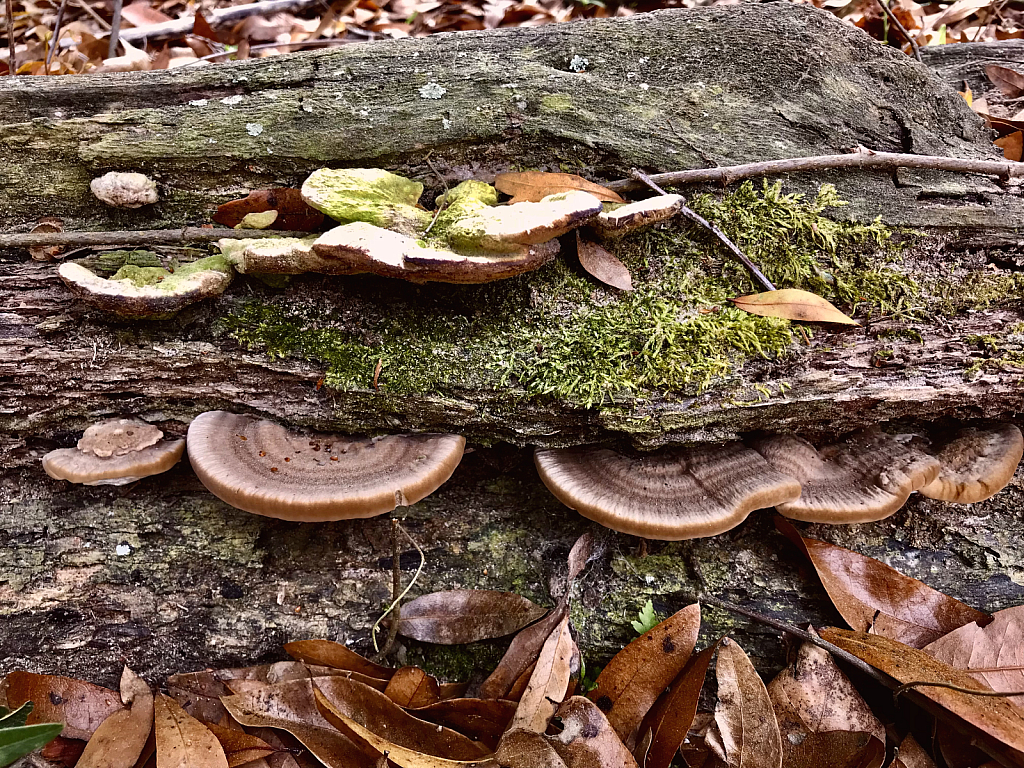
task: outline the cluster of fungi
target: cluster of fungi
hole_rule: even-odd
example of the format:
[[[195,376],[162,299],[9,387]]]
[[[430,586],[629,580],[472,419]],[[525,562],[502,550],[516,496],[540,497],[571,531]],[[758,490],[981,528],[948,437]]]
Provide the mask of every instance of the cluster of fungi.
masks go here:
[[[784,516],[807,522],[856,523],[881,520],[899,510],[913,492],[942,501],[970,503],[986,500],[1009,483],[1024,452],[1024,437],[1013,423],[966,427],[947,441],[933,445],[920,434],[891,435],[876,428],[855,433],[838,443],[819,448],[795,435],[776,435],[723,445],[668,449],[637,455],[594,446],[536,450],[535,461],[542,480],[559,500],[588,518],[618,531],[652,539],[677,540],[716,535],[741,524],[752,511],[773,506]],[[188,426],[188,457],[199,479],[217,498],[248,512],[292,521],[319,522],[379,515],[423,499],[449,479],[463,457],[465,438],[450,434],[395,435],[371,438],[289,430],[271,421],[220,411],[202,413]],[[51,477],[87,484],[122,484],[168,470],[181,458],[186,440],[162,440],[163,432],[145,422],[121,418],[90,426],[76,448],[59,449],[44,456],[43,467]]]

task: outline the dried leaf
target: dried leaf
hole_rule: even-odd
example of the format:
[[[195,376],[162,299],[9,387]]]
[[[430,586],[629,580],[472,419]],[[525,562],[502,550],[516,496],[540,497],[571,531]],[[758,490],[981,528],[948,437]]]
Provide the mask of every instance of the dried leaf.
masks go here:
[[[719,640],[710,647],[691,657],[682,671],[671,684],[671,689],[662,694],[644,719],[639,732],[643,736],[650,733],[650,741],[646,753],[646,759],[642,760],[639,746],[634,754],[643,768],[668,768],[676,752],[684,741],[693,722],[709,665],[721,641]]]
[[[551,745],[550,740],[540,733],[519,729],[513,729],[505,733],[495,754],[495,758],[500,766],[510,768],[567,768],[565,763]]]
[[[571,549],[567,559],[568,565],[568,570],[566,588],[566,592],[570,591],[573,583],[584,569],[594,553],[594,539],[591,533],[586,533],[579,537]]]
[[[63,222],[60,218],[52,217],[43,217],[38,219],[36,224],[31,231],[32,234],[44,233],[56,233],[63,232]],[[65,249],[61,246],[38,246],[28,248],[31,258],[36,261],[52,261]]]
[[[738,297],[730,300],[739,308],[749,313],[761,316],[767,316],[807,322],[824,322],[851,325],[860,324],[843,313],[822,297],[799,289],[783,289]]]
[[[714,721],[708,732],[707,741],[713,752],[731,768],[782,768],[782,749],[779,729],[766,688],[747,656],[736,642],[725,638],[719,648],[717,661],[718,697]]]
[[[884,727],[827,652],[810,643],[804,643],[798,650],[794,661],[768,684],[767,691],[773,705],[782,739],[784,764],[793,768],[816,768],[820,765],[856,768],[872,765],[880,766],[884,759],[886,736]]]
[[[961,626],[973,622],[988,623],[989,616],[929,587],[918,580],[906,576],[878,561],[829,543],[802,537],[788,521],[777,517],[776,524],[780,531],[798,546],[810,560],[837,610],[852,628],[886,636],[916,648],[920,648]]]
[[[574,645],[569,630],[569,618],[567,613],[544,643],[532,674],[509,728],[544,733],[551,718],[566,694],[571,674],[571,659]]]
[[[189,715],[170,697],[159,694],[154,703],[155,717],[154,728],[156,739],[156,756],[160,768],[229,768],[223,749],[214,734],[201,723]]]
[[[576,234],[577,252],[581,266],[591,275],[600,281],[615,288],[625,291],[633,291],[631,277],[628,269],[616,256],[599,244],[588,239],[582,238],[577,230]]]
[[[932,714],[974,739],[974,743],[990,754],[1003,756],[1024,765],[1024,713],[1003,697],[980,696],[936,686],[917,686],[907,696],[917,701],[925,700],[939,706],[928,708]],[[922,650],[914,649],[883,636],[826,627],[820,633],[822,638],[849,652],[903,684],[920,681],[944,683],[964,688],[983,691],[992,690],[966,672],[939,661]]]
[[[388,727],[392,723],[373,720],[358,722],[352,715],[367,712],[355,707],[344,693],[337,691],[323,691],[318,687],[314,687],[315,701],[322,715],[336,727],[350,733],[402,768],[497,768],[497,764],[488,753],[478,753],[478,757],[467,760],[441,756],[422,751],[426,749],[433,751],[439,748],[447,752],[454,745],[460,743],[456,738],[465,740],[455,754],[465,754],[465,744],[474,744],[460,734],[419,721],[427,730],[425,741],[419,741],[413,731],[420,732],[419,728],[410,729],[400,728],[394,732]],[[397,736],[403,741],[412,738],[411,746],[395,742],[376,733],[376,729],[383,729],[393,738]]]
[[[973,106],[973,93],[969,86],[963,91],[958,93],[963,97],[966,102],[968,106]]]
[[[611,190],[572,174],[536,172],[499,173],[495,178],[495,186],[498,191],[512,196],[510,203],[527,202],[539,202],[544,196],[574,190],[579,190],[590,193],[603,202],[611,202],[624,203],[623,198]]]
[[[30,700],[34,703],[34,708],[27,720],[28,724],[50,723],[63,721],[65,725],[61,735],[67,738],[88,739],[107,717],[123,708],[118,694],[113,691],[72,678],[36,674],[20,671],[15,671],[8,674],[5,679],[7,706],[15,710]]]
[[[412,714],[421,719],[449,728],[485,745],[490,749],[497,749],[498,744],[512,719],[517,707],[515,702],[505,700],[457,698],[438,702],[427,707],[416,709]]]
[[[203,724],[211,731],[220,743],[226,755],[229,768],[235,768],[244,763],[263,758],[279,750],[259,737],[245,733],[244,731],[210,723]]]
[[[994,144],[1003,150],[1004,158],[1011,161],[1018,162],[1022,161],[1022,153],[1024,153],[1024,133],[1017,131],[994,141]]]
[[[1024,95],[1024,75],[1010,68],[998,65],[986,65],[984,70],[988,78],[1005,97],[1014,99]]]
[[[936,768],[936,764],[918,743],[912,735],[908,735],[900,744],[897,758],[893,764],[893,768]]]
[[[253,191],[246,197],[220,205],[212,218],[216,222],[227,227],[237,227],[247,215],[275,210],[279,213],[270,228],[279,230],[302,231],[317,231],[323,223],[324,214],[308,205],[302,198],[300,189],[291,188],[273,188]]]
[[[78,768],[132,768],[138,760],[149,738],[154,721],[154,698],[149,686],[130,669],[125,666],[120,683],[121,702],[131,707],[113,713],[96,729],[77,763]]]
[[[559,734],[547,737],[549,742],[556,752],[570,768],[637,768],[636,762],[596,704],[583,696],[574,696],[565,701],[558,709],[557,715],[562,721],[563,729]]]
[[[213,42],[221,42],[217,34],[209,23],[198,9],[196,9],[192,34],[193,36],[200,37]]]
[[[122,19],[137,27],[167,22],[173,20],[171,17],[153,7],[149,0],[136,0],[136,1],[123,6],[121,13]]]
[[[934,641],[923,649],[937,659],[956,668],[969,671],[982,669],[1003,671],[971,672],[974,677],[996,691],[1011,692],[1024,691],[1024,606],[1018,606],[993,613],[991,622],[982,628],[974,622],[965,625]],[[1024,695],[1007,699],[1024,710]]]
[[[597,678],[596,687],[587,694],[605,714],[615,730],[629,749],[635,747],[641,722],[664,690],[683,670],[694,649],[700,624],[700,606],[695,604],[679,611],[632,642],[612,659]]]
[[[518,703],[522,698],[528,685],[536,666],[536,659],[527,668],[514,682],[511,688],[504,698]]]
[[[404,667],[396,670],[383,693],[400,707],[411,708],[426,707],[440,700],[440,690],[437,680],[418,667]]]
[[[526,598],[513,593],[488,590],[451,590],[423,595],[402,606],[398,631],[403,636],[422,641],[443,644],[460,644],[507,635],[540,618],[547,611]]]
[[[372,662],[344,645],[332,641],[319,639],[290,642],[284,645],[284,649],[291,657],[308,664],[316,664],[343,670],[347,670],[383,680],[389,680],[396,670]]]

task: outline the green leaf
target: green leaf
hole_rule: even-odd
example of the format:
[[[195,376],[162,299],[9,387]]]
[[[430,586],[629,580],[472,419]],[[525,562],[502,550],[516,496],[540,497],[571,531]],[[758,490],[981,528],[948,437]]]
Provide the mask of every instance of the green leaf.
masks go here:
[[[25,703],[16,710],[12,711],[4,707],[0,707],[0,729],[24,726],[28,716],[32,711],[34,707],[33,703],[30,701]]]
[[[654,628],[660,621],[660,620],[654,609],[652,600],[648,600],[641,610],[638,615],[638,619],[631,622],[633,628],[640,636]]]
[[[60,734],[64,727],[62,723],[47,723],[41,724],[22,726],[0,730],[0,768],[11,764],[18,759],[46,745]]]

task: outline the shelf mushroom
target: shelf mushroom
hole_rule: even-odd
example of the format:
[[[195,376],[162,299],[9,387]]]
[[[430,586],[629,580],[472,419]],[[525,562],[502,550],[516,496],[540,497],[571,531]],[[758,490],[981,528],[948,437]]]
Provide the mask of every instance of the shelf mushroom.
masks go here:
[[[752,446],[778,471],[797,479],[803,488],[799,498],[776,505],[782,515],[799,521],[830,523],[859,523],[880,520],[893,514],[905,504],[911,493],[928,485],[939,475],[940,461],[908,443],[874,429],[855,433],[842,442],[818,449],[805,440],[794,435],[775,435],[756,442]]]
[[[88,427],[75,448],[60,449],[49,452],[42,459],[43,468],[50,477],[88,485],[124,485],[144,477],[167,471],[181,459],[185,446],[185,440],[162,441],[163,431],[138,419],[114,418]]]
[[[189,458],[198,477],[213,494],[231,505],[248,512],[286,520],[309,522],[371,517],[417,502],[433,492],[451,476],[463,456],[465,438],[449,434],[396,435],[377,438],[358,438],[342,435],[293,431],[271,421],[220,411],[202,413],[190,424],[188,435]]]
[[[927,498],[959,503],[973,503],[988,499],[1007,485],[1011,480],[1024,453],[1024,437],[1014,424],[1000,423],[983,428],[970,427],[962,430],[937,453],[941,468],[936,478],[919,490]]]
[[[615,530],[654,539],[675,540],[712,536],[737,526],[754,510],[794,500],[801,494],[798,481],[775,470],[756,452],[739,443],[731,443],[723,446],[675,449],[639,456],[632,456],[609,449],[588,447],[536,450],[535,462],[543,482],[558,499],[584,516]]]

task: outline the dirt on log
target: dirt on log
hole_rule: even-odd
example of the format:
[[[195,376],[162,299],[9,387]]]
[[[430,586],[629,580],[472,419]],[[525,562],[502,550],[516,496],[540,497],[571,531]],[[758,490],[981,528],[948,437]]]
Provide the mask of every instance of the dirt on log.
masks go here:
[[[160,323],[114,321],[74,301],[55,276],[55,266],[12,251],[0,259],[0,673],[16,668],[71,674],[113,686],[124,660],[154,683],[168,673],[281,659],[281,642],[323,636],[368,648],[368,630],[390,595],[390,525],[383,519],[306,526],[270,520],[233,510],[206,493],[187,465],[126,488],[83,488],[47,479],[38,462],[45,450],[70,445],[95,418],[134,414],[180,436],[196,413],[217,407],[315,428],[356,432],[447,430],[465,433],[474,447],[448,485],[401,514],[427,556],[418,591],[457,587],[512,589],[548,605],[573,539],[587,529],[600,534],[601,552],[580,586],[574,618],[587,658],[600,663],[633,635],[629,623],[649,596],[662,614],[673,613],[702,589],[794,623],[839,624],[821,588],[762,511],[732,533],[687,543],[648,543],[602,531],[555,502],[535,476],[529,446],[617,440],[641,446],[726,440],[752,432],[794,430],[818,439],[879,422],[940,432],[965,419],[1018,417],[1024,401],[1020,256],[1013,240],[1024,222],[1021,199],[991,179],[904,171],[812,173],[784,180],[782,194],[757,186],[739,195],[716,192],[701,204],[744,234],[744,207],[774,218],[746,246],[766,259],[778,243],[796,243],[786,262],[761,265],[826,292],[865,322],[860,328],[803,335],[779,321],[744,319],[725,299],[753,289],[707,237],[679,224],[629,240],[621,252],[639,287],[624,295],[589,280],[568,256],[536,273],[488,287],[414,286],[377,278],[304,276],[283,284],[239,276],[225,295]],[[353,45],[338,50],[162,73],[5,79],[0,84],[0,231],[26,232],[40,216],[59,215],[68,229],[140,229],[203,224],[216,204],[268,186],[293,186],[324,165],[385,167],[443,190],[427,159],[449,183],[515,169],[569,170],[597,181],[624,178],[632,166],[655,172],[844,151],[851,147],[994,159],[988,131],[952,88],[927,68],[814,9],[779,3],[658,13],[622,19]],[[804,526],[810,534],[857,549],[987,611],[1021,602],[1024,568],[1020,544],[1024,493],[1019,480],[991,501],[969,508],[916,499],[887,522],[849,527]],[[109,170],[144,171],[159,182],[162,201],[134,211],[109,210],[88,193],[88,180]],[[401,653],[452,679],[481,673],[501,655],[502,643],[452,650],[409,643]],[[765,671],[782,665],[777,634],[710,610],[705,635],[731,631]],[[834,184],[846,207],[807,207],[824,183]],[[399,561],[408,579],[419,561],[408,546]],[[622,371],[597,368],[621,355]],[[653,355],[649,341],[668,328]],[[806,192],[803,203],[779,195]]]

